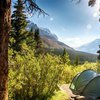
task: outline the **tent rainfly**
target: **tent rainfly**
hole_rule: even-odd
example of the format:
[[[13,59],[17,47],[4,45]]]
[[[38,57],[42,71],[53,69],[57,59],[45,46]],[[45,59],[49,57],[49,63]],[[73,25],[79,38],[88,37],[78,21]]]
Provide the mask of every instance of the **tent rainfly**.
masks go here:
[[[86,70],[78,74],[74,77],[70,86],[70,88],[74,94],[78,95],[82,95],[88,97],[90,97],[95,100],[98,98],[100,98],[100,74],[99,74],[94,71],[89,69],[90,70]]]

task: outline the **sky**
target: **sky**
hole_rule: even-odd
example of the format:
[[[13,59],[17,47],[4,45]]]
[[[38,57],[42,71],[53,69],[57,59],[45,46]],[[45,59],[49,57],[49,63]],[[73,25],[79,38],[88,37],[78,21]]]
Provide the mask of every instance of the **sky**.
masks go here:
[[[97,1],[95,6],[93,7],[89,7],[88,4],[88,0],[83,0],[78,4],[75,3],[77,2],[70,2],[73,0],[37,0],[37,4],[38,4],[40,8],[42,8],[45,12],[49,14],[49,16],[45,15],[45,17],[42,16],[44,15],[40,15],[38,18],[38,15],[30,16],[28,15],[29,20],[30,20],[35,23],[40,27],[46,28],[50,29],[51,32],[57,35],[59,41],[61,41],[70,46],[74,48],[76,48],[82,45],[92,41],[96,39],[100,38],[100,22],[98,21],[99,17],[99,0]]]

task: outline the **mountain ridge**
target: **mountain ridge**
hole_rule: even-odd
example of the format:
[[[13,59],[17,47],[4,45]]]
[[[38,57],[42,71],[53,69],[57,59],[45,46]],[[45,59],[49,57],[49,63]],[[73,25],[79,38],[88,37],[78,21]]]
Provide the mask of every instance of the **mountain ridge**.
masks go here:
[[[88,43],[81,46],[75,49],[77,50],[90,53],[95,54],[97,54],[98,49],[99,51],[100,39],[96,39],[93,41]]]
[[[36,25],[37,24],[31,23],[32,24],[28,26],[28,29],[31,29],[32,27],[33,33],[38,27],[39,30],[41,39],[44,47],[47,52],[50,52],[53,51],[51,52],[58,55],[62,55],[64,48],[65,48],[68,53],[70,58],[72,61],[73,62],[74,62],[77,56],[78,56],[80,60],[84,62],[87,61],[91,62],[95,62],[97,58],[97,55],[88,53],[83,53],[85,52],[78,51],[69,46],[58,40],[58,37],[48,29],[46,28],[41,28]]]
[[[53,48],[58,49],[65,49],[63,48],[69,49],[73,49],[73,48],[59,41],[58,42],[58,37],[48,29],[46,28],[41,28],[36,25],[37,24],[31,23],[30,23],[27,28],[28,30],[31,29],[32,29],[34,33],[35,29],[39,29],[40,35],[41,38],[44,45],[45,46],[51,49]]]

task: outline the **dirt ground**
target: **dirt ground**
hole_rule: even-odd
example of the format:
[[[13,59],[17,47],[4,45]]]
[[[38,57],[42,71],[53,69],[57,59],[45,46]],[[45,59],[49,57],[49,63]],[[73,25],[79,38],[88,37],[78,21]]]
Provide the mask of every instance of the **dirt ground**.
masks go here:
[[[66,92],[70,97],[75,96],[72,92],[69,87],[71,85],[69,84],[64,84],[60,86],[60,90]]]
[[[93,100],[91,99],[85,99],[85,97],[84,96],[76,95],[73,94],[69,87],[71,85],[69,84],[64,84],[59,87],[61,91],[62,91],[66,92],[70,99],[70,100]],[[71,98],[72,97],[74,98]],[[76,98],[77,99],[75,99],[75,98]]]

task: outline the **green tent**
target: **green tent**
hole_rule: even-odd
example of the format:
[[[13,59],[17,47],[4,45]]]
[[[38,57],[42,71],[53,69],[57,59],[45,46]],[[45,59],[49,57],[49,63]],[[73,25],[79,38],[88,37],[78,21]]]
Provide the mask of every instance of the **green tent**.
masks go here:
[[[81,95],[89,97],[96,98],[100,97],[100,74],[99,74],[92,70],[86,70],[78,74],[74,77],[70,86],[70,88],[74,94]]]

